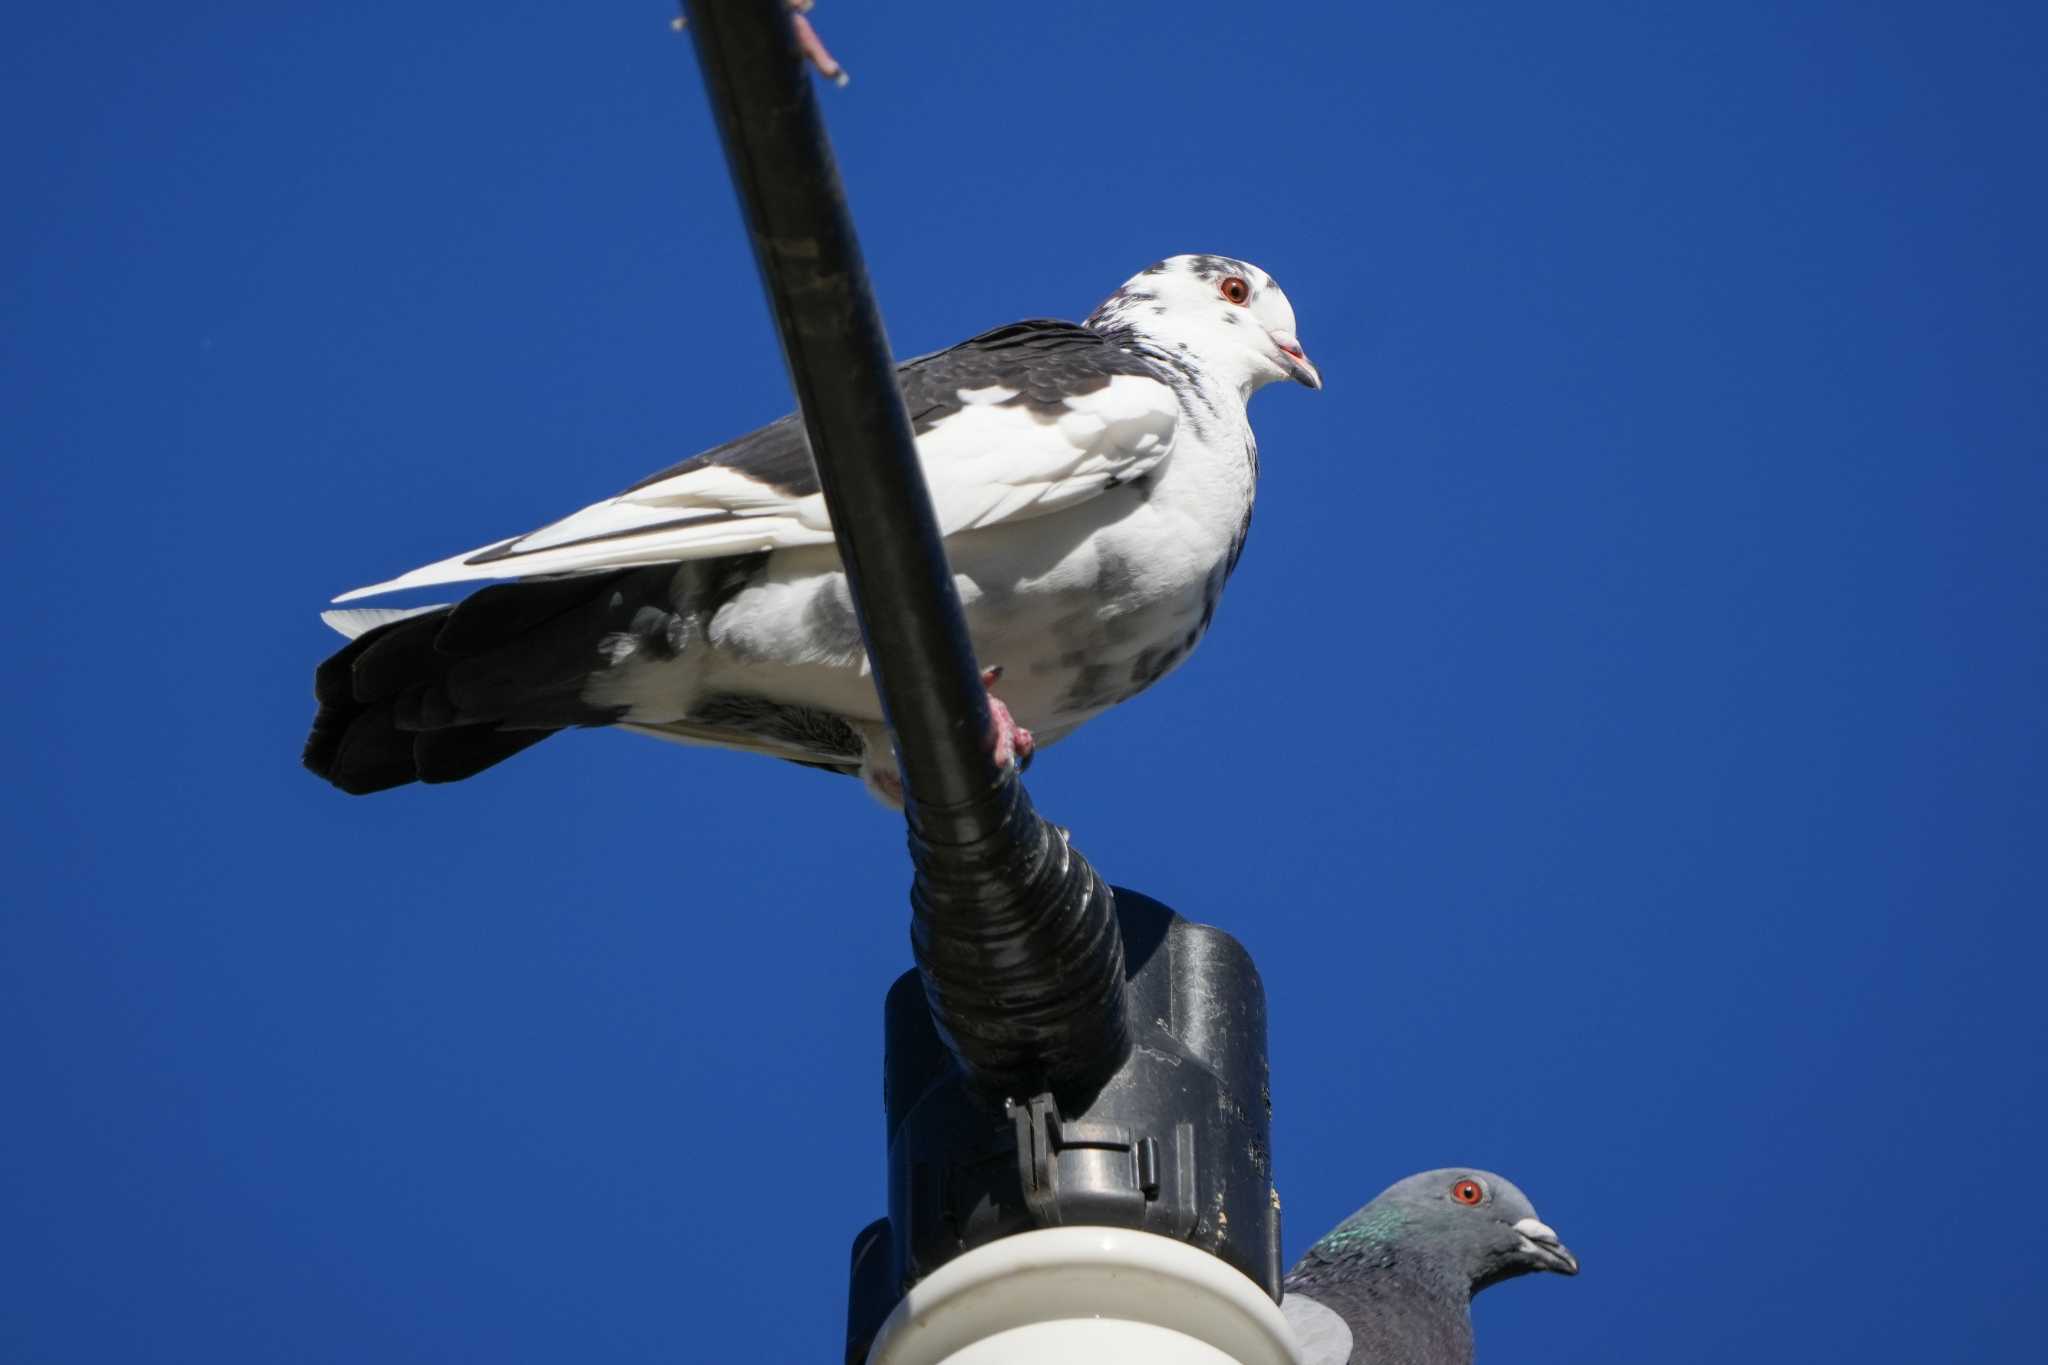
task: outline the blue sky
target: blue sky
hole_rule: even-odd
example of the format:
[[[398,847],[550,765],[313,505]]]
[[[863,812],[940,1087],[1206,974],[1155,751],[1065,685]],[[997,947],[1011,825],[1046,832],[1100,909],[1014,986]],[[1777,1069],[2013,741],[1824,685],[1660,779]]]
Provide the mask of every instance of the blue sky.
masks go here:
[[[2040,991],[2048,834],[2048,205],[2040,172],[2048,19],[2016,5],[866,5],[824,0],[817,21],[856,79],[827,110],[893,340],[905,356],[1024,315],[1078,315],[1148,261],[1187,249],[1244,255],[1280,278],[1329,387],[1257,400],[1264,478],[1250,546],[1209,638],[1187,668],[1040,759],[1031,790],[1110,877],[1231,930],[1257,955],[1271,1000],[1275,1144],[1290,1256],[1395,1177],[1452,1162],[1509,1174],[1586,1262],[1581,1278],[1510,1283],[1478,1301],[1481,1352],[1519,1360],[2032,1359],[2047,1261],[2031,1188],[2048,1113]],[[462,786],[346,799],[297,769],[330,594],[551,518],[785,410],[789,396],[688,48],[659,6],[495,4],[35,9],[14,18],[0,61],[7,197],[0,387],[9,460],[6,852],[17,891],[0,922],[0,1358],[24,1362],[836,1359],[848,1239],[882,1208],[879,1002],[908,957],[901,826],[845,780],[604,733],[558,739]]]

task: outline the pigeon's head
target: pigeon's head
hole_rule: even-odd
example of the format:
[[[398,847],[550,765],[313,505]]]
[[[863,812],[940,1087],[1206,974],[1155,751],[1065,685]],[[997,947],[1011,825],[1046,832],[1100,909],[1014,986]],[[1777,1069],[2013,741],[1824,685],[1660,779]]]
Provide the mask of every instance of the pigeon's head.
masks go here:
[[[1577,1275],[1580,1263],[1542,1220],[1521,1190],[1502,1176],[1477,1169],[1449,1168],[1417,1174],[1395,1184],[1324,1239],[1350,1239],[1393,1248],[1397,1256],[1433,1259],[1450,1275],[1469,1280],[1472,1292],[1520,1275],[1541,1271]]]
[[[1294,310],[1286,295],[1266,272],[1247,262],[1217,255],[1189,254],[1158,262],[1127,282],[1098,308],[1088,323],[1099,330],[1124,332],[1177,358],[1220,385],[1237,391],[1245,398],[1267,383],[1288,378],[1315,390],[1322,386],[1318,370],[1307,358],[1296,335]]]

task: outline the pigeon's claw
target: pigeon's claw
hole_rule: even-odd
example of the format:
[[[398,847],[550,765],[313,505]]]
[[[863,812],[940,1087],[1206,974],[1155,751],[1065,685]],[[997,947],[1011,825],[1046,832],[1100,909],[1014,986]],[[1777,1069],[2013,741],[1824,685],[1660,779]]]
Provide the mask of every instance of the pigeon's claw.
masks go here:
[[[839,87],[847,86],[850,78],[847,72],[825,47],[806,15],[811,6],[808,0],[791,0],[792,22],[800,49],[819,73]]]
[[[1002,668],[998,666],[983,670],[981,683],[988,691],[987,700],[991,718],[991,739],[994,759],[1000,768],[1013,766],[1020,772],[1027,769],[1035,753],[1035,742],[1031,731],[1017,724],[1007,707],[993,692],[993,686],[1002,676]]]
[[[864,762],[859,773],[865,787],[874,798],[888,809],[900,811],[904,808],[906,798],[902,777],[895,768]]]
[[[806,15],[814,8],[815,0],[787,0],[792,19],[792,25],[801,53],[821,75],[833,81],[836,86],[843,87],[849,83],[850,76],[825,47]],[[687,17],[680,14],[670,20],[671,28],[679,33],[687,27]]]
[[[878,724],[863,730],[863,758],[858,772],[866,789],[883,805],[895,811],[905,808],[906,789],[887,730]],[[986,697],[990,716],[989,747],[997,767],[1021,772],[1028,767],[1035,753],[1035,741],[1031,731],[1017,724],[1008,707],[990,689]],[[996,666],[982,671],[981,680],[984,690],[992,688],[1004,671]]]

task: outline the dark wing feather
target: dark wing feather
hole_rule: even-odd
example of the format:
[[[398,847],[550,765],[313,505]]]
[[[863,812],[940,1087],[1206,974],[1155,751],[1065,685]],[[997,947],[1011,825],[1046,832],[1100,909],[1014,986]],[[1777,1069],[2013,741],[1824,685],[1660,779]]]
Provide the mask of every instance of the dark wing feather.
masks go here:
[[[959,392],[999,387],[1017,390],[1017,396],[1000,406],[1023,407],[1052,419],[1064,413],[1064,399],[1101,390],[1116,374],[1164,378],[1157,366],[1087,326],[1053,319],[1030,319],[993,329],[947,349],[911,359],[896,370],[915,436],[923,434],[963,407]],[[630,493],[674,477],[715,465],[735,470],[795,498],[820,491],[800,414],[790,414],[750,433],[646,477],[624,491]]]
[[[906,404],[926,460],[950,442],[946,424],[970,405],[961,392],[976,393],[976,406],[1044,419],[1016,424],[1017,446],[994,449],[979,437],[950,441],[952,453],[926,467],[945,532],[1049,512],[1104,491],[1169,453],[1174,415],[1172,379],[1147,355],[1085,325],[1033,319],[999,328],[899,367]],[[622,493],[529,533],[452,557],[338,597],[343,601],[414,587],[495,578],[532,578],[830,543],[830,530],[800,419],[792,415],[646,478]],[[1070,401],[1097,394],[1122,376],[1148,380],[1104,418],[1121,426],[1108,444],[1074,445],[1056,431]]]

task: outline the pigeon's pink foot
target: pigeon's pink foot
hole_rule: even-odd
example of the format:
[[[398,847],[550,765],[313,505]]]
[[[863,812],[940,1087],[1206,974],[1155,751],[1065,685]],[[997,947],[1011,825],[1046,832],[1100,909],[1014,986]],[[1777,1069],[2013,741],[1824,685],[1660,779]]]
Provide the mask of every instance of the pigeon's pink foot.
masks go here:
[[[1016,723],[1008,708],[993,692],[993,685],[1003,674],[1000,666],[986,669],[981,673],[984,689],[989,689],[987,699],[992,724],[993,754],[998,765],[1005,767],[1013,765],[1021,772],[1028,767],[1035,753],[1035,742],[1031,732]]]
[[[863,761],[859,770],[864,786],[882,804],[891,809],[902,810],[906,800],[904,779],[895,765],[895,756],[887,732],[878,725],[865,738]],[[987,698],[991,721],[990,742],[993,756],[999,767],[1013,767],[1020,772],[1028,766],[1035,753],[1035,739],[1029,730],[1017,724],[1007,706],[990,691]],[[991,688],[1003,673],[1000,667],[983,670],[982,682],[985,689]]]
[[[806,16],[813,7],[812,0],[790,0],[789,6],[792,13],[792,20],[799,46],[805,56],[819,73],[841,87],[846,86],[851,78],[826,48]]]
[[[889,809],[900,811],[905,807],[905,792],[901,775],[892,768],[881,768],[864,764],[860,772],[865,787],[875,799]]]
[[[846,87],[851,77],[825,47],[807,16],[815,6],[815,0],[787,0],[798,45],[803,55],[822,76],[833,81],[836,86]],[[672,29],[679,32],[687,27],[687,19],[680,14],[670,21]]]

